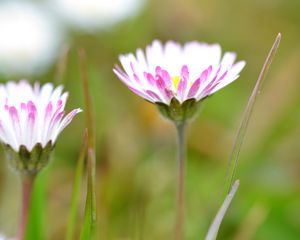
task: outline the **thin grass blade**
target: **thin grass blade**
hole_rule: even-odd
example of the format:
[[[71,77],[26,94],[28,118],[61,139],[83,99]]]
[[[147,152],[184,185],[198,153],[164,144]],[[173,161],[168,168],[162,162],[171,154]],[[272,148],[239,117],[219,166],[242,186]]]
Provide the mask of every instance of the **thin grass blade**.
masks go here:
[[[78,212],[78,208],[80,197],[80,190],[83,176],[84,166],[84,161],[86,156],[87,148],[87,140],[88,136],[87,131],[87,129],[84,133],[83,140],[81,147],[77,164],[72,195],[70,211],[68,222],[66,237],[66,240],[73,240],[74,238],[75,229],[77,220]]]
[[[93,174],[92,168],[95,161],[95,154],[93,150],[92,149],[88,149],[88,162],[87,167],[88,175],[87,188],[86,206],[85,210],[84,223],[81,234],[80,239],[83,240],[91,240],[89,239],[95,240],[96,238],[96,213],[95,209],[96,195],[92,193],[94,192],[92,190],[94,186],[93,185],[93,180],[95,176]]]
[[[236,170],[240,153],[241,147],[243,143],[248,125],[257,97],[260,92],[262,85],[267,74],[276,52],[279,46],[281,38],[281,34],[279,32],[273,44],[265,61],[254,88],[249,98],[246,108],[244,112],[243,118],[238,130],[233,149],[231,153],[230,159],[228,165],[226,176],[226,182],[228,182],[228,185],[226,185],[227,193],[231,187],[236,174]]]
[[[85,210],[84,223],[82,230],[80,240],[92,240],[96,239],[96,185],[95,187],[96,170],[95,142],[94,118],[93,114],[91,97],[89,89],[89,84],[87,71],[86,64],[86,54],[83,49],[79,49],[78,52],[81,74],[85,104],[85,110],[86,122],[88,134],[87,147],[88,151],[87,166],[87,190],[86,203]]]
[[[239,180],[236,180],[231,189],[231,190],[225,199],[222,205],[213,221],[205,238],[205,240],[215,240],[217,237],[219,230],[220,226],[227,211],[239,186],[240,183]]]

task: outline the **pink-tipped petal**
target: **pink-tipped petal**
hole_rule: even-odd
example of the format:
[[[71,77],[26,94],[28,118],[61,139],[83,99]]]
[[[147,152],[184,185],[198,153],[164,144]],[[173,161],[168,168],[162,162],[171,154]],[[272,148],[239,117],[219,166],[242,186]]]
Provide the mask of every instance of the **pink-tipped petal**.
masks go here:
[[[218,82],[222,81],[226,76],[228,72],[226,70],[217,81]]]
[[[188,66],[184,65],[183,64],[181,71],[181,78],[186,79],[186,80],[189,79],[189,73]]]
[[[133,75],[136,82],[140,84],[141,84],[141,80],[139,79],[138,75],[134,73]]]
[[[153,76],[152,75],[152,74],[144,72],[144,76],[147,80],[150,86],[151,86],[155,85],[155,81],[156,82]]]
[[[164,91],[166,88],[166,86],[164,80],[161,78],[163,77],[157,76],[156,83],[156,85],[158,89],[161,93],[164,93]]]
[[[113,70],[115,71],[121,76],[126,79],[130,81],[130,80],[126,74],[127,73],[123,73],[125,72],[116,64]]]
[[[218,76],[221,70],[221,65],[216,72],[214,77],[213,78],[202,91],[201,96],[202,97],[204,97],[210,95],[212,90],[218,83]]]
[[[49,125],[47,133],[47,138],[52,139],[53,132],[56,130],[59,125],[59,124],[63,117],[65,112],[64,111],[60,111],[62,112],[59,112],[56,116],[52,118],[49,124]]]
[[[128,86],[132,85],[130,78],[128,76],[124,76],[122,73],[115,69],[113,69],[113,71],[117,76],[124,84]]]
[[[57,132],[58,134],[64,130],[70,123],[74,117],[76,115],[81,112],[83,111],[80,109],[75,109],[73,110],[68,114],[65,117],[60,124],[60,126],[58,128]]]
[[[28,122],[28,128],[29,126],[32,131],[34,129],[34,125],[36,121],[36,114],[34,112],[30,112],[28,115],[27,124]]]
[[[130,64],[133,74],[134,80],[139,84],[141,84],[141,82],[135,70],[134,66],[132,62],[130,62]]]
[[[25,111],[26,109],[26,105],[23,101],[20,106],[22,111]]]
[[[163,80],[164,81],[166,86],[169,87],[171,87],[172,84],[170,75],[169,74],[166,70],[162,70],[161,73],[161,75],[160,75]]]
[[[187,98],[190,99],[190,98],[194,98],[200,87],[201,81],[200,77],[199,79],[196,80],[191,87],[188,93],[188,94]]]
[[[34,131],[36,126],[35,125],[36,121],[36,117],[34,113],[32,112],[31,111],[28,115],[27,121],[27,129],[29,130],[25,132],[24,135],[25,140],[29,146],[30,149],[34,144]]]
[[[30,112],[36,113],[37,111],[35,104],[31,101],[28,101],[27,106],[27,110],[30,114]]]
[[[151,96],[152,99],[156,102],[160,102],[162,99],[154,92],[150,90],[146,90],[146,93]]]
[[[232,66],[232,68],[228,70],[226,75],[222,81],[220,81],[218,85],[213,89],[211,94],[216,92],[234,81],[240,76],[238,75],[240,72],[244,67],[246,63],[244,62],[246,61],[240,61]]]
[[[9,114],[13,124],[16,125],[16,123],[19,127],[20,122],[18,113],[17,109],[13,106],[11,107],[9,107]]]
[[[162,70],[160,66],[157,66],[155,69],[156,76],[161,76],[162,72]]]
[[[181,70],[181,78],[179,82],[178,87],[177,94],[181,101],[183,101],[187,88],[187,86],[189,78],[189,74],[188,67],[185,65],[184,65]]]
[[[14,134],[17,143],[21,142],[22,140],[22,135],[21,130],[20,121],[17,109],[13,106],[8,108],[10,109],[8,110],[10,118],[14,132],[13,136]]]
[[[161,78],[163,77],[157,76],[156,82],[156,86],[162,97],[166,102],[170,102],[169,101],[173,96],[172,92],[168,89],[166,85],[164,80]]]
[[[44,120],[47,121],[49,121],[51,116],[52,116],[53,106],[51,102],[51,100],[47,105],[45,112],[45,116]]]
[[[62,99],[59,99],[56,104],[56,108],[61,108],[63,104],[63,103]]]
[[[167,97],[167,102],[171,102],[169,101],[175,96],[173,92],[173,91],[170,90],[166,88],[164,92],[166,97]]]
[[[193,84],[190,89],[187,97],[188,99],[193,98],[195,98],[201,85],[210,75],[212,71],[212,67],[210,66],[205,70],[203,71],[201,75]]]
[[[203,96],[205,96],[213,94],[215,91],[215,90],[222,81],[226,76],[227,75],[227,71],[223,73],[221,77],[219,77],[215,82],[216,76],[215,78],[213,82],[212,82],[210,86],[209,86],[205,89],[203,91]]]
[[[149,101],[153,102],[153,99],[148,95],[135,88],[128,86],[128,87],[130,90],[143,98],[144,98]]]

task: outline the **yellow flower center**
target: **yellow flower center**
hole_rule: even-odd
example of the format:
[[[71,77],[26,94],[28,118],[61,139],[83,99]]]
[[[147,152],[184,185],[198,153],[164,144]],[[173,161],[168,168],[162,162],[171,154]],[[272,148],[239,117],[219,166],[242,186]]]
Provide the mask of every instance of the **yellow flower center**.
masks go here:
[[[173,78],[172,76],[172,81],[175,88],[177,89],[178,87],[178,85],[180,81],[180,76],[174,76]]]

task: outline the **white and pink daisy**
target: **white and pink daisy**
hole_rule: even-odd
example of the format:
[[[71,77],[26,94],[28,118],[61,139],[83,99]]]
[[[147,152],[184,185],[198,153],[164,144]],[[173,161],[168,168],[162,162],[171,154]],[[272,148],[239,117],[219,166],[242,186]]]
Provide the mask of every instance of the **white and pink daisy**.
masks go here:
[[[197,102],[214,93],[232,82],[238,78],[240,71],[245,67],[245,61],[235,62],[237,55],[233,52],[227,52],[222,56],[220,44],[210,44],[198,42],[188,42],[183,45],[169,40],[164,46],[160,41],[156,40],[151,45],[147,46],[145,52],[140,49],[136,50],[136,55],[132,54],[121,55],[119,58],[124,70],[117,66],[113,70],[120,80],[127,85],[127,87],[138,95],[151,102],[169,105],[174,98],[181,104],[190,99],[195,99]]]
[[[15,152],[19,151],[21,147],[25,147],[30,152],[39,143],[43,149],[48,144],[54,145],[55,142],[58,136],[71,121],[75,115],[81,111],[81,109],[75,109],[73,110],[65,116],[65,110],[64,110],[68,95],[68,92],[63,92],[63,87],[59,86],[55,88],[51,83],[47,83],[42,86],[38,83],[36,83],[32,86],[25,80],[18,82],[9,82],[6,84],[0,84],[0,141],[5,145],[9,145]]]

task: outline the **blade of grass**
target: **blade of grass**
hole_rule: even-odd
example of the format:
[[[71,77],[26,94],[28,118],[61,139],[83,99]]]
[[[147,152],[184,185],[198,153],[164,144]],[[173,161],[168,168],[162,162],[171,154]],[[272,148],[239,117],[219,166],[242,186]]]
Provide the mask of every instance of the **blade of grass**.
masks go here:
[[[92,164],[88,164],[95,161],[95,155],[93,150],[92,149],[88,149],[88,160],[87,169],[88,173],[87,190],[86,204],[84,220],[84,224],[81,233],[80,239],[83,240],[91,240],[91,239],[95,240],[96,238],[96,216],[95,205],[95,195],[92,191],[93,187],[93,177],[94,177],[92,173]]]
[[[227,189],[227,193],[231,187],[236,174],[236,170],[240,153],[241,147],[243,143],[250,118],[252,114],[253,110],[257,97],[260,92],[263,82],[267,74],[276,52],[279,46],[281,38],[281,34],[279,32],[273,44],[265,61],[254,88],[249,98],[246,108],[244,112],[243,118],[238,130],[233,149],[231,153],[230,159],[228,164],[226,176],[226,182],[230,181],[224,188]]]
[[[231,190],[225,199],[222,205],[213,221],[205,238],[205,240],[215,240],[218,234],[219,229],[223,219],[229,207],[238,188],[240,183],[239,180],[236,180],[231,189]]]
[[[95,185],[96,169],[95,143],[94,116],[93,118],[92,103],[91,96],[89,90],[89,84],[86,65],[86,54],[83,49],[79,49],[78,52],[79,61],[81,77],[83,88],[84,97],[85,103],[85,112],[88,135],[87,147],[88,151],[87,166],[87,191],[85,211],[84,222],[82,230],[80,239],[85,240],[96,239],[96,189]]]
[[[73,240],[74,238],[74,232],[76,224],[76,220],[78,215],[78,208],[80,197],[80,190],[84,168],[84,161],[86,156],[87,148],[87,139],[88,137],[87,130],[85,130],[83,138],[82,146],[81,147],[77,164],[76,169],[74,184],[72,194],[70,213],[68,223],[66,236],[66,240]]]

